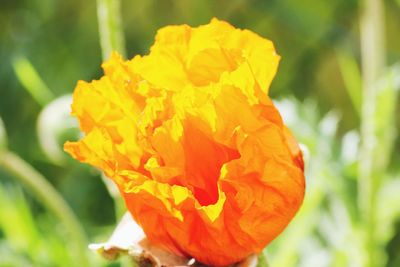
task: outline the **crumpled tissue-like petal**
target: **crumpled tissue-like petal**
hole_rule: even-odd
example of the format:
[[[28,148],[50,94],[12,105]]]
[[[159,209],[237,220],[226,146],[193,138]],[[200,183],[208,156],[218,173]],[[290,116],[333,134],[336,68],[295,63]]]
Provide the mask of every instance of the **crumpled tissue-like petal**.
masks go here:
[[[305,187],[301,152],[295,139],[283,123],[280,115],[268,95],[270,84],[277,70],[279,59],[271,42],[250,31],[237,29],[225,22],[214,19],[208,24],[194,29],[186,25],[166,27],[158,31],[155,42],[148,55],[125,61],[115,52],[103,66],[105,75],[99,80],[90,83],[79,82],[73,95],[72,114],[77,117],[85,137],[79,141],[65,143],[65,150],[78,160],[99,168],[116,183],[125,200],[127,208],[153,244],[181,256],[192,257],[201,262],[214,266],[225,266],[242,260],[251,254],[258,253],[278,235],[282,232],[298,210],[303,200]]]

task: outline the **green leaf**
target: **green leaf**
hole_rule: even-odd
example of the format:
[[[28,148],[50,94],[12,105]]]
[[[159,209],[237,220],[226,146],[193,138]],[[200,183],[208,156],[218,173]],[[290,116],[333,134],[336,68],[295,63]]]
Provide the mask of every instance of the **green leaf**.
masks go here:
[[[392,238],[395,233],[395,224],[400,218],[400,211],[399,207],[400,199],[400,177],[388,180],[382,185],[380,190],[378,193],[378,198],[377,217],[378,221],[377,226],[377,236],[381,244],[385,244]]]
[[[400,87],[400,62],[388,69],[382,77],[377,83],[376,109],[374,121],[375,127],[375,135],[379,140],[379,146],[376,146],[375,156],[377,154],[375,164],[378,170],[384,170],[389,162],[394,140],[397,134],[396,123],[396,111],[397,99]]]
[[[355,58],[351,56],[347,55],[343,52],[339,51],[337,55],[340,70],[348,93],[351,101],[359,116],[361,113],[361,98],[362,82],[360,70],[357,62]]]

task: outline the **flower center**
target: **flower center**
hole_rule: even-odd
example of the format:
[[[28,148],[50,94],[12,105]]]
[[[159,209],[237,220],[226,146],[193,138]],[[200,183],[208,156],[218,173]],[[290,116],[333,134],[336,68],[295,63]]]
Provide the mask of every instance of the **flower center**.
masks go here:
[[[205,206],[215,204],[218,200],[219,195],[217,183],[220,176],[220,171],[223,164],[240,157],[239,152],[224,145],[217,143],[200,130],[189,123],[185,123],[183,141],[183,145],[185,156],[185,168],[184,173],[187,187],[192,190],[195,197],[201,205]]]

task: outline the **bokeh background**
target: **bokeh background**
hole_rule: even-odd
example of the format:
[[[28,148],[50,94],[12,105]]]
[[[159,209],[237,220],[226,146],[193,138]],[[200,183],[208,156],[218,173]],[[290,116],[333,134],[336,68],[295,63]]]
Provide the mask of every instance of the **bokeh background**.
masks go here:
[[[400,123],[399,108],[400,68],[400,0],[340,0],[332,1],[310,0],[299,1],[279,0],[121,0],[121,13],[128,57],[148,53],[157,29],[165,25],[185,23],[194,26],[208,23],[213,16],[228,21],[237,27],[249,29],[273,41],[282,59],[278,73],[270,91],[288,125],[302,144],[306,160],[307,182],[306,200],[301,210],[287,230],[264,251],[272,267],[308,266],[400,267],[400,145],[398,131]],[[62,142],[80,137],[76,122],[68,116],[70,96],[77,81],[95,79],[101,76],[102,55],[99,36],[96,1],[60,0],[0,0],[0,117],[3,122],[0,126],[0,266],[84,266],[87,258],[89,266],[120,266],[125,264],[123,260],[110,263],[86,249],[86,242],[97,242],[106,240],[122,213],[121,201],[105,183],[100,173],[69,158],[62,150]],[[61,214],[68,213],[69,206],[78,219],[78,226]],[[56,205],[61,198],[69,205],[63,209]],[[49,182],[52,187],[38,183],[41,179]]]

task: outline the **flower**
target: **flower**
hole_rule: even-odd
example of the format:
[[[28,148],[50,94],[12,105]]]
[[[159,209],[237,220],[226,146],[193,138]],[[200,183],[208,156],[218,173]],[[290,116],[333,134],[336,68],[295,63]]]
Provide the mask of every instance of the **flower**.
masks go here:
[[[125,61],[115,52],[103,66],[105,74],[101,79],[87,83],[80,80],[73,94],[72,114],[77,117],[85,136],[81,141],[65,143],[65,150],[78,160],[98,167],[116,183],[132,216],[142,228],[151,242],[176,254],[193,257],[199,261],[214,266],[223,266],[240,261],[252,253],[258,253],[286,227],[301,205],[305,187],[302,156],[296,141],[283,123],[280,115],[268,95],[269,86],[276,72],[280,57],[276,53],[272,42],[250,31],[237,29],[225,22],[213,19],[209,24],[195,28],[185,25],[164,27],[157,32],[155,43],[147,56],[136,56],[131,60]]]

